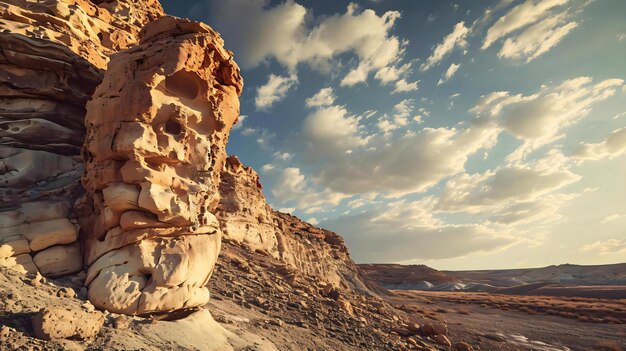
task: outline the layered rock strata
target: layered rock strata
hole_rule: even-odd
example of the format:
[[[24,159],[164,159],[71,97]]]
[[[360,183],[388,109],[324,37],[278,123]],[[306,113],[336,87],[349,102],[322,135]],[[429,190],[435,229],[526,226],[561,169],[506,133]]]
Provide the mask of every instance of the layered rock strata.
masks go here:
[[[97,307],[118,313],[139,314],[163,312],[203,305],[209,300],[209,292],[205,286],[212,273],[220,249],[221,233],[219,224],[213,213],[218,205],[220,174],[226,158],[225,148],[229,131],[239,114],[239,96],[243,85],[238,68],[232,59],[232,53],[224,49],[221,37],[206,25],[166,16],[150,23],[142,29],[138,45],[112,56],[102,82],[87,105],[86,127],[87,131],[83,152],[85,171],[82,182],[86,192],[78,207],[84,245],[84,259],[88,268],[86,284],[90,301]]]
[[[49,276],[58,276],[80,271],[82,264],[80,250],[77,242],[78,228],[71,210],[74,201],[80,194],[80,177],[83,171],[80,149],[85,136],[83,124],[86,102],[100,82],[110,54],[137,43],[139,30],[144,24],[161,16],[163,12],[157,1],[110,1],[60,0],[56,1],[6,0],[0,3],[0,111],[0,265],[8,266],[26,273],[40,272]]]
[[[357,268],[351,259],[343,239],[333,232],[317,228],[290,215],[272,210],[265,200],[258,174],[253,169],[242,164],[236,156],[231,156],[227,160],[222,176],[220,188],[221,198],[217,214],[223,229],[225,239],[244,245],[250,249],[263,251],[285,263],[283,270],[293,277],[298,274],[316,277],[320,282],[329,283],[335,286],[366,291],[368,288],[363,281]]]

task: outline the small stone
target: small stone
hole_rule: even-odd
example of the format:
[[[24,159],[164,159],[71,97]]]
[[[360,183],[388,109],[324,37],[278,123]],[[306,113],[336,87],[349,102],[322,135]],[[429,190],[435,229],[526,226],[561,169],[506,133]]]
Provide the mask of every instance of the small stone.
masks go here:
[[[447,336],[440,334],[433,336],[433,340],[438,344],[443,346],[450,347],[451,345],[451,343]]]
[[[415,333],[421,332],[420,331],[420,326],[416,323],[409,323],[407,327],[407,329]]]
[[[29,281],[30,285],[35,286],[35,287],[41,285],[43,277],[42,276],[39,272],[37,272],[34,277]]]
[[[428,323],[424,325],[421,329],[424,334],[427,335],[447,335],[448,329],[447,331],[447,327],[444,323],[438,322],[434,322],[432,323]]]
[[[76,293],[74,289],[66,287],[63,287],[57,292],[57,296],[60,297],[70,298],[74,298],[76,297]]]
[[[2,327],[0,330],[0,340],[6,340],[9,335],[11,332],[10,328],[6,326],[2,326]]]
[[[273,319],[268,321],[269,324],[272,325],[276,326],[281,327],[283,326],[283,322],[282,320],[277,318],[278,319]]]
[[[465,342],[459,342],[455,344],[454,348],[458,351],[473,351],[473,350],[472,346]]]
[[[113,319],[113,327],[116,329],[126,329],[130,327],[130,318],[125,315],[121,315],[116,317]]]

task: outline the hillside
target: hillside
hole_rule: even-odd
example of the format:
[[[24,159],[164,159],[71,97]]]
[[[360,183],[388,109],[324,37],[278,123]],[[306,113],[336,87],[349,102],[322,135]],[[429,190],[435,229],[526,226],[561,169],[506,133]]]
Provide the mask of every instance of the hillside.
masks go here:
[[[406,290],[418,290],[427,289],[437,285],[451,283],[459,283],[460,279],[441,271],[436,270],[425,265],[410,265],[388,264],[359,264],[358,267],[367,278],[376,282],[389,289]]]

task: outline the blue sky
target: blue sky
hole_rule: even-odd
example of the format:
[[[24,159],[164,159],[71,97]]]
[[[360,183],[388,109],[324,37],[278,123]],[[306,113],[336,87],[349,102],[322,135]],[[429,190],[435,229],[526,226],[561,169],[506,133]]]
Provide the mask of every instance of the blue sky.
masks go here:
[[[204,21],[220,32],[242,69],[245,85],[241,101],[242,121],[231,134],[227,150],[258,171],[269,203],[275,208],[292,213],[319,226],[336,231],[347,240],[352,256],[359,262],[424,263],[439,269],[471,269],[540,266],[563,263],[597,264],[626,261],[626,55],[626,2],[619,0],[511,0],[470,2],[381,0],[373,1],[265,1],[259,0],[161,1],[168,14]]]

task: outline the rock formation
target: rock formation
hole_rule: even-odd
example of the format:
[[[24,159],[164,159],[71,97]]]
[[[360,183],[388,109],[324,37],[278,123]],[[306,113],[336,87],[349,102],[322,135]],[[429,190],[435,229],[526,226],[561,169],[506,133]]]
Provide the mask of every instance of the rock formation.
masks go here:
[[[26,272],[54,276],[72,274],[88,266],[89,296],[98,307],[133,314],[176,309],[202,304],[209,296],[204,284],[210,275],[219,249],[220,224],[228,239],[265,252],[285,263],[281,269],[289,276],[310,275],[327,284],[363,289],[363,284],[341,238],[334,233],[315,228],[289,215],[273,211],[265,202],[257,174],[234,157],[229,158],[223,171],[227,133],[238,114],[237,94],[241,92],[241,78],[218,34],[201,24],[165,17],[158,1],[108,1],[62,0],[50,1],[13,0],[0,2],[1,53],[0,160],[0,264]],[[222,200],[217,211],[219,226],[214,214],[219,199],[218,185]],[[79,229],[83,242],[83,255],[77,241]],[[76,209],[72,206],[84,194]],[[79,180],[84,170],[83,186]],[[85,120],[87,100],[89,112]]]
[[[74,201],[80,193],[79,179],[83,170],[79,154],[84,137],[85,104],[99,83],[110,54],[135,43],[140,28],[146,23],[162,15],[162,9],[156,1],[98,1],[74,0],[56,1],[6,0],[0,2],[0,131],[0,253],[0,265],[9,266],[26,273],[40,272],[45,275],[58,276],[79,271],[82,265],[80,251],[77,243],[78,229],[71,210]]]
[[[86,192],[78,207],[84,243],[84,260],[88,267],[86,283],[90,300],[96,307],[119,313],[136,314],[163,312],[204,305],[210,299],[206,284],[211,275],[220,250],[221,233],[218,221],[213,214],[218,203],[220,174],[226,158],[225,147],[230,129],[239,116],[239,96],[243,84],[237,67],[219,35],[206,25],[166,16],[149,23],[141,31],[139,44],[112,56],[102,82],[87,105],[86,125],[87,131],[83,152],[85,171],[82,182]]]
[[[216,214],[222,226],[225,239],[245,245],[252,250],[260,250],[285,263],[285,270],[291,270],[293,274],[306,275],[316,277],[319,281],[358,290],[367,290],[365,283],[360,277],[360,273],[351,259],[343,239],[333,232],[317,228],[293,216],[272,210],[264,198],[258,174],[251,168],[242,164],[236,156],[232,156],[227,159],[226,165],[222,173],[222,181],[220,186],[221,200]]]

